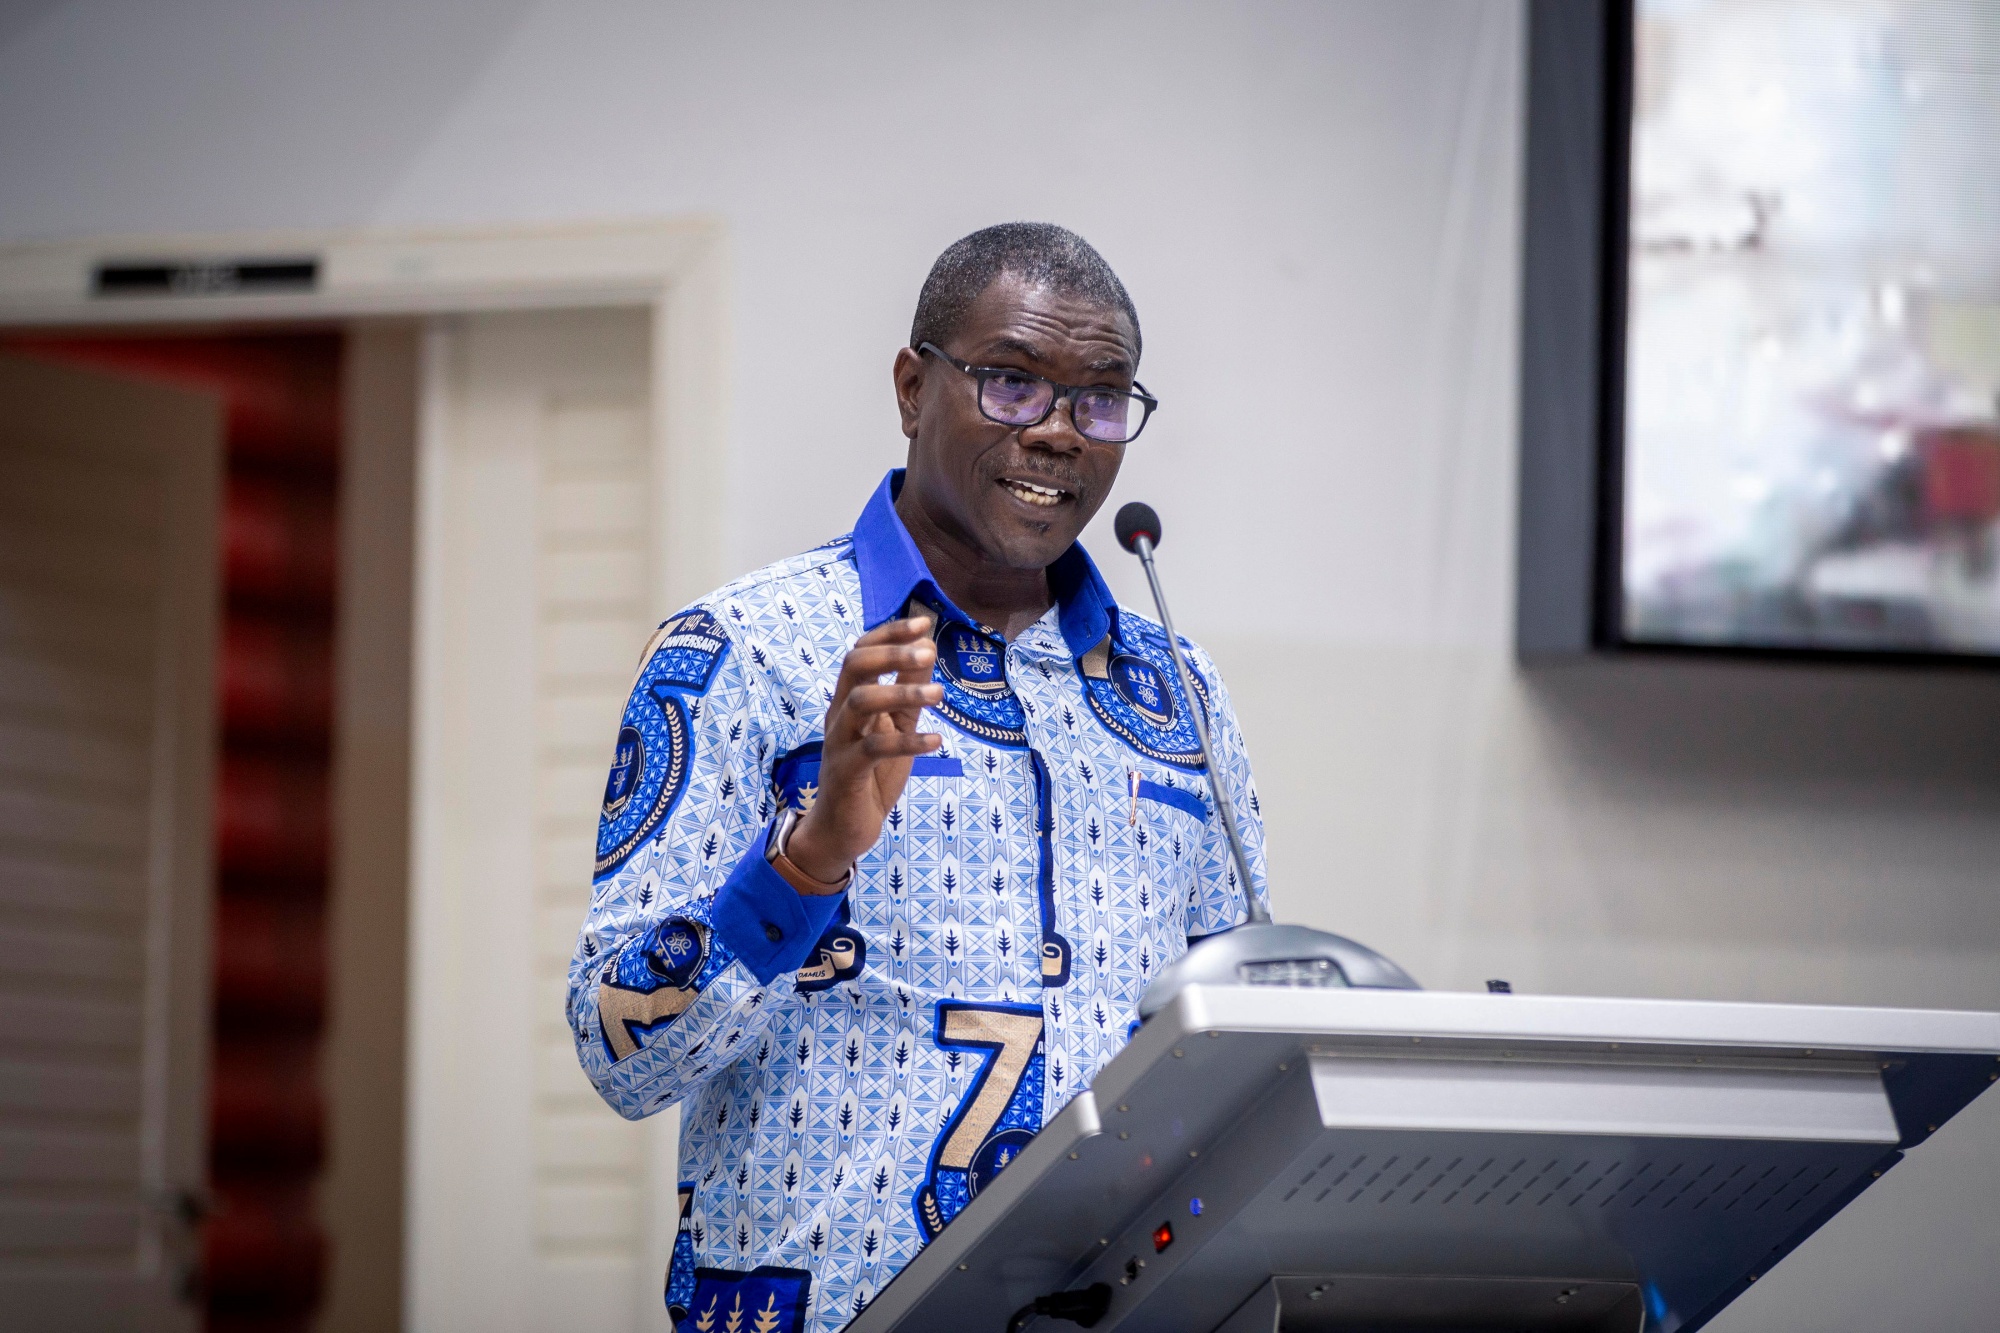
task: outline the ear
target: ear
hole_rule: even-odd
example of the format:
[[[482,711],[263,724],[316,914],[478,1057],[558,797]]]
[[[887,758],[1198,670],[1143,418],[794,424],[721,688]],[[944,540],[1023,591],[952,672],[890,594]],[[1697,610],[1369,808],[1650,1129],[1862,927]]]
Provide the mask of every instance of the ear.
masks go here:
[[[915,440],[920,412],[920,398],[926,370],[923,358],[911,348],[903,347],[898,350],[892,369],[892,373],[902,430],[906,437]]]

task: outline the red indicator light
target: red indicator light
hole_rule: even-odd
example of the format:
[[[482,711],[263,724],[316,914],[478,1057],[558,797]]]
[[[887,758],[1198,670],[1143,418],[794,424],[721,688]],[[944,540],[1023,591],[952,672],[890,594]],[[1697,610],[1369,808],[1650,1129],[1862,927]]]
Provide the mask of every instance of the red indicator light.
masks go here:
[[[1152,1240],[1156,1253],[1163,1251],[1173,1242],[1174,1236],[1170,1223],[1164,1222],[1152,1232]]]

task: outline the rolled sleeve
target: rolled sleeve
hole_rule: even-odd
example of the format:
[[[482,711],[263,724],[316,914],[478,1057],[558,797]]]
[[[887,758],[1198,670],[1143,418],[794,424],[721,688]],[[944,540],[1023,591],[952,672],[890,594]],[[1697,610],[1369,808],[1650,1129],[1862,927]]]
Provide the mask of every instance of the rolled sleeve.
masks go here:
[[[780,876],[763,854],[771,832],[767,827],[764,837],[757,839],[717,893],[711,923],[716,934],[762,985],[803,966],[844,900],[844,894],[802,895]]]

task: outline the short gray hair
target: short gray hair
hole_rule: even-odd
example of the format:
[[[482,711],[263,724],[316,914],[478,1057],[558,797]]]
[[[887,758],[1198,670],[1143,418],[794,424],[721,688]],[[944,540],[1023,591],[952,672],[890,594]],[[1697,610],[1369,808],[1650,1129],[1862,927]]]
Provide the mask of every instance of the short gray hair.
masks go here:
[[[938,257],[921,289],[912,326],[910,346],[914,350],[927,341],[942,347],[955,335],[974,301],[1001,273],[1011,273],[1035,285],[1045,286],[1099,305],[1121,309],[1132,325],[1135,363],[1142,349],[1138,316],[1127,290],[1104,258],[1079,235],[1055,224],[1016,222],[986,227],[955,242]]]

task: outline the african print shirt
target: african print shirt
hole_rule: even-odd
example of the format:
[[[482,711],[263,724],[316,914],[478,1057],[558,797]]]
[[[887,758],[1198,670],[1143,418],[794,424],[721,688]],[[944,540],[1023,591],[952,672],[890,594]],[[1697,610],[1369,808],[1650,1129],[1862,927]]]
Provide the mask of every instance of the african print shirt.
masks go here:
[[[734,582],[663,624],[642,656],[605,789],[593,897],[569,974],[568,1012],[583,1067],[608,1103],[631,1119],[682,1103],[680,1224],[666,1279],[666,1303],[685,1329],[829,1333],[847,1323],[1125,1044],[1145,985],[1194,938],[1236,925],[1247,914],[1200,754],[1191,708],[1205,709],[1262,895],[1263,827],[1242,739],[1214,665],[1189,644],[1197,699],[1182,694],[1158,623],[1117,605],[1080,545],[1049,569],[1057,606],[1010,642],[959,612],[937,587],[892,506],[902,473],[889,473],[850,535]],[[935,614],[942,701],[919,724],[945,737],[940,751],[917,758],[907,788],[842,896],[802,897],[769,866],[764,850],[782,806],[807,808],[815,797],[822,723],[844,655],[861,633],[914,607]]]

